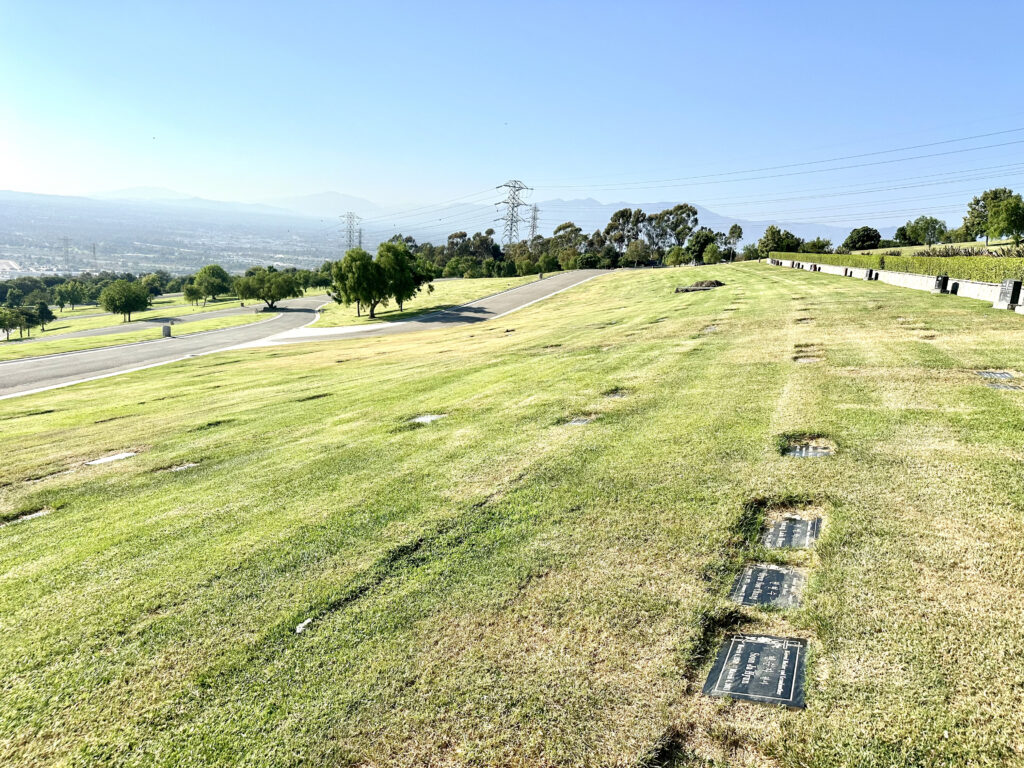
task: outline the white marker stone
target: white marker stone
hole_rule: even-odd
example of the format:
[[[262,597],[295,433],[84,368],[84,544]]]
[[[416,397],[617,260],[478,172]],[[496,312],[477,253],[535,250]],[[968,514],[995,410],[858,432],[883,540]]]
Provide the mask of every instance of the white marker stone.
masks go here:
[[[87,465],[97,465],[126,459],[137,455],[136,452],[123,452],[86,462]]]
[[[299,624],[296,628],[296,634],[302,634],[304,631],[312,621],[312,618],[308,618]]]
[[[425,414],[413,418],[409,421],[412,423],[428,424],[443,418],[448,414]]]

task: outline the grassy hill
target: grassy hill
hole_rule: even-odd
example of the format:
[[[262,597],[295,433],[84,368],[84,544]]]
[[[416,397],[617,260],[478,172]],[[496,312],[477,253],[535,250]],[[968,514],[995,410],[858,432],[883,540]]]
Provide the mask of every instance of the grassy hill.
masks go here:
[[[1023,317],[975,302],[825,275],[739,263],[715,267],[611,273],[495,322],[429,333],[220,354],[0,403],[6,461],[0,479],[0,518],[44,514],[0,528],[0,763],[11,766],[402,765],[1010,765],[1024,759],[1020,666],[1024,652],[1023,391],[990,389],[974,369],[1024,370]],[[702,697],[699,690],[725,631],[782,633],[810,640],[805,711],[793,711]],[[786,613],[737,608],[727,595],[744,562],[788,561],[809,575],[802,606]],[[756,544],[765,517],[797,505],[823,515],[826,526],[816,550],[782,556]],[[780,455],[780,440],[803,433],[826,437],[838,450],[830,459],[795,459]],[[674,295],[675,284],[719,278],[725,287]],[[92,467],[83,462],[125,450],[136,456]],[[429,425],[409,423],[422,414],[447,414]]]

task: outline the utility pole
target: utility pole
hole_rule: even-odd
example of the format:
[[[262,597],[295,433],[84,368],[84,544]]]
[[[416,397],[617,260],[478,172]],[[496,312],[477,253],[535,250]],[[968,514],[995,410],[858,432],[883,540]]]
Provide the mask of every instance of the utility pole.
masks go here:
[[[537,205],[534,203],[531,207],[530,228],[530,242],[532,242],[537,235],[538,219],[539,210]]]
[[[494,205],[499,206],[505,206],[504,216],[496,221],[504,221],[504,239],[507,246],[519,240],[518,231],[519,223],[523,220],[518,210],[525,205],[520,196],[522,191],[531,189],[518,180],[510,180],[496,188],[498,189],[508,188],[508,194],[506,200]]]
[[[344,223],[346,238],[346,249],[350,250],[356,246],[357,236],[357,223],[361,220],[354,212],[348,211],[342,218]]]

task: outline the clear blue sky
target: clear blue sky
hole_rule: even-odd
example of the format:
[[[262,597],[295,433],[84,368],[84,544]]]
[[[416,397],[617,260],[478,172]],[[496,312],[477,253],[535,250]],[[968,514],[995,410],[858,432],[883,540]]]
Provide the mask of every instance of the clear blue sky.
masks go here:
[[[91,2],[59,3],[0,0],[0,189],[79,195],[133,186],[160,186],[215,199],[252,200],[335,190],[389,205],[418,205],[480,192],[513,177],[535,186],[534,199],[593,196],[603,201],[686,200],[738,217],[854,222],[873,211],[878,224],[907,219],[902,210],[933,212],[957,224],[965,196],[995,185],[1024,186],[1024,142],[910,161],[787,176],[777,174],[1023,141],[1024,131],[819,166],[659,184],[655,181],[798,163],[1023,128],[1022,2],[743,2],[531,3]]]

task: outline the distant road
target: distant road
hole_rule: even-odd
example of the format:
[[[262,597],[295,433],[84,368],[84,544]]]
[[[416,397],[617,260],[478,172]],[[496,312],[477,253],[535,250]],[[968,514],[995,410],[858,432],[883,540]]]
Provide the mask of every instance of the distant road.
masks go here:
[[[578,270],[562,273],[457,307],[436,312],[409,321],[330,328],[305,328],[315,317],[315,309],[328,300],[324,295],[282,302],[279,306],[280,315],[268,314],[272,319],[254,324],[185,336],[70,353],[0,362],[0,400],[155,366],[221,350],[282,344],[354,339],[459,326],[495,319],[608,272],[604,270]]]

